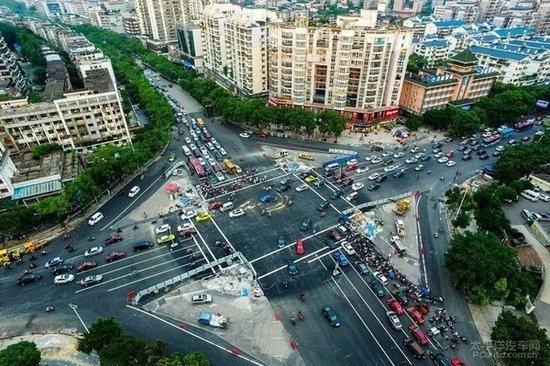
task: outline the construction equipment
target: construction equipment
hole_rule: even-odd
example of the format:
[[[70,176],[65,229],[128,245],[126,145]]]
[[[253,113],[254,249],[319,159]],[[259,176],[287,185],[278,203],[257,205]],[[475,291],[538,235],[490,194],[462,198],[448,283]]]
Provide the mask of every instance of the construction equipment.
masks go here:
[[[0,249],[0,263],[4,265],[14,260],[17,260],[21,258],[21,252],[17,249]]]
[[[395,224],[397,233],[399,237],[403,237],[406,235],[405,230],[405,226],[403,221],[401,220],[395,220]]]
[[[303,152],[305,153],[299,153],[299,158],[306,160],[314,160],[314,158],[308,153]]]
[[[396,214],[401,215],[402,215],[409,210],[411,204],[411,200],[409,198],[405,198],[396,202],[396,206],[395,207],[393,210]]]
[[[23,249],[24,253],[29,254],[37,251],[45,247],[48,243],[48,241],[44,239],[39,239],[41,240],[34,241],[30,241],[23,244]]]

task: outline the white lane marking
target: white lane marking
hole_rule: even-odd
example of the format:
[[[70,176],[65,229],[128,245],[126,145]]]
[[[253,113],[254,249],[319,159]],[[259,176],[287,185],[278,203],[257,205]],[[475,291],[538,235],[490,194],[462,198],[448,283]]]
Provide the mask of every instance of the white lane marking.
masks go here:
[[[239,353],[234,353],[232,349],[228,349],[194,333],[186,329],[184,329],[171,323],[166,320],[159,317],[151,313],[145,311],[141,309],[130,305],[125,305],[129,308],[139,312],[162,322],[191,336],[196,338],[217,348],[230,354],[235,357],[237,357],[250,363],[256,365],[260,366],[264,366],[264,364],[252,359],[242,355]]]
[[[115,222],[116,221],[120,221],[119,218],[127,211],[137,202],[137,198],[141,197],[144,194],[150,189],[151,189],[154,184],[159,180],[165,176],[161,176],[156,179],[144,190],[143,190],[141,194],[131,201],[131,202],[123,211],[104,226],[98,231],[102,231],[111,226],[111,224]],[[129,214],[125,215],[122,219],[126,218]]]

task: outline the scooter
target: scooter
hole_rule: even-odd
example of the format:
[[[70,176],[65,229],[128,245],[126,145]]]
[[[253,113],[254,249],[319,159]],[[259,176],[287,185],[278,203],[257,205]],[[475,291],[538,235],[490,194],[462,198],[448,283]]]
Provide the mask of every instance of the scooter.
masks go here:
[[[47,313],[54,311],[54,307],[52,306],[47,306],[45,310]]]

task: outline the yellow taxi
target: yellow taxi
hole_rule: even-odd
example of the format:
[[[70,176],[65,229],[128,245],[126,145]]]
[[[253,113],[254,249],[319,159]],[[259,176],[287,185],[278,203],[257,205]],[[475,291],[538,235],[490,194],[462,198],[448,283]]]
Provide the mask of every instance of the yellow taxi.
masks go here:
[[[162,244],[173,241],[175,239],[175,235],[174,234],[170,234],[168,235],[164,235],[156,239],[158,244]]]
[[[207,220],[212,216],[209,213],[205,212],[202,213],[196,216],[196,221],[198,222]]]
[[[304,180],[306,183],[310,183],[314,181],[315,181],[316,178],[315,177],[310,175],[311,176],[307,176]]]
[[[235,172],[238,174],[242,174],[242,170],[239,165],[235,165]]]

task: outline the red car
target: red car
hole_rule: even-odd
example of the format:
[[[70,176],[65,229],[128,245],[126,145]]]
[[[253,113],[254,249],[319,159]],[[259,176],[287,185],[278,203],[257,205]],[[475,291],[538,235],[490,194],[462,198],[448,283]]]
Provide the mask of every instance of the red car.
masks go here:
[[[454,151],[450,150],[452,151],[448,151],[446,154],[446,157],[450,159],[451,158],[454,156]]]
[[[120,234],[112,234],[107,238],[105,240],[105,245],[109,245],[114,244],[124,239],[123,238]]]
[[[406,308],[406,311],[413,320],[416,323],[420,325],[424,324],[425,320],[421,313],[415,308],[411,306],[411,307]]]
[[[178,232],[181,237],[186,238],[190,237],[198,232],[195,229],[191,228],[189,229],[188,229],[181,231]]]
[[[97,267],[97,263],[94,261],[89,261],[83,263],[77,267],[77,271],[80,272],[86,271],[94,268]]]
[[[454,366],[467,366],[465,362],[462,359],[458,358],[452,358],[451,361],[451,365]]]
[[[351,165],[348,165],[346,169],[348,171],[352,171],[357,170],[358,166],[355,164]]]
[[[208,205],[208,210],[215,210],[220,208],[223,204],[223,202],[219,201],[214,201]]]
[[[341,240],[342,240],[342,236],[340,234],[337,230],[333,230],[328,233],[329,237],[333,239],[333,240],[337,242]]]
[[[343,172],[339,173],[335,173],[333,174],[333,178],[337,180],[340,180],[346,177],[346,174]]]
[[[404,310],[401,304],[394,298],[390,298],[386,300],[388,305],[398,316],[404,314]]]
[[[109,262],[110,262],[124,258],[126,255],[127,254],[123,251],[114,251],[116,252],[112,252],[106,256],[106,261]]]
[[[257,135],[261,138],[268,138],[268,135],[265,133],[261,133]]]
[[[343,183],[346,186],[352,185],[353,183],[354,182],[352,178],[348,178],[344,180]]]
[[[416,340],[422,345],[427,345],[429,342],[427,337],[423,330],[419,328],[416,324],[410,324],[408,327],[409,332],[413,335]]]
[[[305,248],[304,241],[302,240],[297,240],[296,243],[296,253],[299,255],[303,255],[305,252]]]

